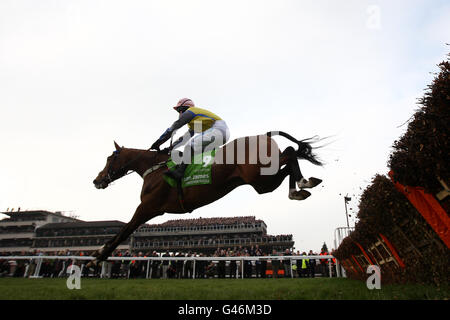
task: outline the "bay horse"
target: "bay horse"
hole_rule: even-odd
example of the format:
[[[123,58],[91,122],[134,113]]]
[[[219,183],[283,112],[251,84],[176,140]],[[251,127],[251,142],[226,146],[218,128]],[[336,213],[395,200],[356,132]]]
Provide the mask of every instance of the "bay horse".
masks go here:
[[[172,187],[163,179],[163,175],[167,170],[167,162],[169,158],[167,152],[133,149],[121,147],[114,141],[115,149],[112,155],[107,158],[106,166],[98,175],[93,182],[97,189],[106,189],[110,183],[130,173],[135,172],[143,178],[143,185],[140,197],[141,201],[132,218],[116,235],[92,255],[97,258],[87,265],[89,266],[104,260],[141,225],[154,217],[168,213],[174,213],[183,214],[209,204],[223,197],[237,187],[243,185],[250,185],[260,194],[271,192],[278,188],[285,178],[289,175],[289,198],[293,200],[303,200],[312,195],[303,188],[312,188],[318,185],[322,180],[313,177],[307,180],[303,177],[298,164],[298,159],[304,159],[316,165],[323,165],[312,152],[312,148],[309,139],[298,141],[287,133],[274,131],[261,135],[236,139],[218,149],[211,167],[211,184],[192,186],[183,189],[180,198],[180,188]],[[277,161],[276,174],[261,174],[262,170],[270,165],[260,156],[263,147],[268,155]],[[297,150],[290,146],[281,152],[272,136],[280,135],[299,145]],[[239,144],[244,152],[244,157],[238,150]],[[256,145],[252,146],[252,142],[257,141]],[[296,183],[300,190],[296,191]]]

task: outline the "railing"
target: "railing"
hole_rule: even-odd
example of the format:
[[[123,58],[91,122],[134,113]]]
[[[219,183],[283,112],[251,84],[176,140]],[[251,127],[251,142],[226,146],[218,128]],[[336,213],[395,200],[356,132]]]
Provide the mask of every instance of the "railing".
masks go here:
[[[349,236],[351,232],[353,232],[355,228],[353,227],[340,227],[335,229],[334,236],[334,247],[337,249],[343,240],[345,238]],[[336,270],[338,277],[341,277],[341,275],[346,278],[345,271],[340,265],[338,261],[336,265]]]
[[[155,236],[180,235],[191,235],[196,234],[194,235],[200,234],[204,235],[221,233],[220,234],[238,233],[259,232],[264,232],[267,230],[262,227],[250,227],[234,228],[226,229],[228,228],[218,229],[220,228],[214,229],[213,228],[207,229],[203,229],[199,228],[190,230],[191,229],[181,230],[165,230],[159,231],[141,230],[137,230],[134,234],[135,237]]]
[[[267,230],[267,226],[260,224],[235,224],[231,225],[209,225],[205,226],[173,227],[141,227],[134,233],[139,234],[152,234],[150,235],[161,234],[174,233],[178,234],[183,233],[197,233],[210,232],[215,233],[220,232],[222,233],[226,231],[234,232],[253,231],[263,231]]]
[[[244,278],[244,265],[243,261],[255,261],[290,260],[290,270],[291,278],[293,278],[293,261],[307,259],[324,260],[328,260],[329,277],[332,278],[332,259],[336,259],[331,255],[314,255],[312,256],[263,256],[229,257],[110,257],[105,261],[147,261],[146,278],[149,279],[150,261],[178,261],[180,260],[193,262],[193,267],[192,278],[195,279],[195,267],[196,261],[208,261],[212,262],[225,261],[240,261],[242,278]],[[21,260],[33,260],[37,261],[34,275],[29,278],[38,278],[43,260],[55,260],[59,259],[64,260],[72,260],[72,264],[78,261],[85,261],[94,260],[94,257],[86,256],[0,256],[0,260],[6,260],[10,261]],[[102,263],[102,269],[100,277],[102,278],[106,275],[105,263]],[[84,263],[81,264],[81,273],[83,273]]]
[[[223,246],[248,245],[259,245],[280,243],[293,242],[292,239],[261,238],[234,238],[232,239],[216,239],[211,241],[209,240],[185,240],[163,241],[151,241],[139,240],[135,239],[134,249],[147,249],[163,247],[165,248],[188,247],[196,246],[199,247],[208,247],[221,245]]]

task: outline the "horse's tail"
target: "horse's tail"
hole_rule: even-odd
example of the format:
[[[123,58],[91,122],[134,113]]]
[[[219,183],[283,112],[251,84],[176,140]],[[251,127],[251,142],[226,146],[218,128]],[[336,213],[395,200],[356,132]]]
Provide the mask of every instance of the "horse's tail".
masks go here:
[[[284,137],[290,140],[298,145],[297,156],[299,159],[303,159],[307,160],[312,163],[319,166],[322,166],[323,164],[313,152],[312,152],[314,148],[311,146],[311,142],[314,142],[315,137],[301,140],[300,141],[296,139],[290,135],[284,132],[280,131],[271,131],[266,133],[266,135],[270,137],[272,136],[279,135]]]

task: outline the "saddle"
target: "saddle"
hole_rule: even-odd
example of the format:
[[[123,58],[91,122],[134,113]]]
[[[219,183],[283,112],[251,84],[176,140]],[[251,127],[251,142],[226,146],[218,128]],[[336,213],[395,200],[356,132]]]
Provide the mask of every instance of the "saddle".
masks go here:
[[[183,177],[179,183],[174,179],[165,175],[162,178],[172,187],[176,187],[181,207],[188,212],[192,212],[194,210],[186,210],[184,203],[184,198],[183,189],[192,186],[210,184],[212,183],[211,167],[214,161],[215,151],[217,150],[211,150],[195,155],[191,158],[191,162],[185,169]],[[164,165],[167,166],[168,170],[175,170],[176,164],[170,157]],[[176,150],[173,151],[178,153],[178,157],[180,160],[183,156],[183,152]]]

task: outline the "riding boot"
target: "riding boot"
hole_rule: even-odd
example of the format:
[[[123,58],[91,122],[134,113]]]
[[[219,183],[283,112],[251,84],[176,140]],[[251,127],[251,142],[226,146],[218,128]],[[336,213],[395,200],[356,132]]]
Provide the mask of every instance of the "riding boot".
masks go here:
[[[179,182],[184,177],[184,173],[187,166],[188,165],[184,163],[180,163],[182,164],[177,165],[175,169],[176,170],[166,172],[165,175],[170,177],[178,181]]]

